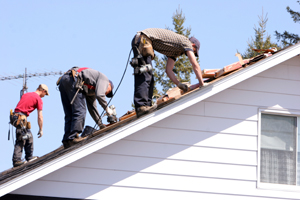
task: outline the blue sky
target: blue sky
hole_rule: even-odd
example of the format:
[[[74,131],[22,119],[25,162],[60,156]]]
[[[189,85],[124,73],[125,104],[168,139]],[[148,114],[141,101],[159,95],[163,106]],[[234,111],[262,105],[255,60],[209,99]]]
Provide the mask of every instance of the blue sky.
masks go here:
[[[213,0],[209,1],[177,0],[161,0],[143,1],[129,0],[125,1],[83,0],[0,0],[0,55],[1,77],[23,74],[27,68],[28,73],[33,73],[65,71],[74,66],[87,67],[95,69],[103,73],[117,85],[123,74],[131,47],[131,40],[136,32],[148,28],[173,28],[172,21],[172,16],[180,6],[187,19],[183,26],[192,28],[191,35],[196,37],[201,43],[200,54],[200,69],[218,69],[239,60],[234,56],[237,50],[242,53],[246,50],[248,40],[254,36],[254,25],[258,25],[258,16],[262,15],[262,10],[268,14],[267,31],[272,41],[276,42],[274,34],[275,29],[280,32],[287,30],[293,33],[300,33],[300,25],[294,23],[286,10],[286,5],[299,12],[300,7],[296,0],[254,0],[250,1],[242,0]],[[59,147],[64,133],[64,115],[60,98],[60,94],[55,83],[59,76],[29,78],[27,82],[29,92],[34,92],[40,83],[48,84],[50,96],[43,97],[44,134],[42,138],[37,138],[37,111],[32,112],[27,120],[31,121],[35,147],[34,155],[42,156]],[[22,78],[12,80],[0,81],[0,88],[2,92],[0,121],[2,129],[0,144],[1,153],[0,172],[12,167],[13,140],[7,141],[9,110],[15,108],[19,100],[23,82]],[[131,105],[133,100],[133,82],[132,69],[129,65],[123,81],[117,93],[111,103],[115,105],[119,117],[132,109]],[[92,118],[87,113],[86,125],[95,126]],[[198,83],[194,75],[192,75],[192,84]],[[98,106],[99,112],[102,112],[102,107]],[[102,121],[106,124],[106,118]]]

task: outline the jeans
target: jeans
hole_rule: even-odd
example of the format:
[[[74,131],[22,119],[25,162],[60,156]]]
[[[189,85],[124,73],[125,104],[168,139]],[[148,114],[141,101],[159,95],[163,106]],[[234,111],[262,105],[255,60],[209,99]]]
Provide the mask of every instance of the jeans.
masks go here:
[[[77,90],[76,91],[75,85],[77,80],[76,76],[74,81],[74,78],[68,74],[65,74],[61,79],[59,87],[60,95],[61,93],[61,99],[65,115],[65,123],[63,140],[61,141],[73,140],[75,137],[77,133],[81,133],[83,129],[85,121],[86,113],[86,109],[85,96],[83,93],[79,92],[72,105],[70,103],[72,100]]]

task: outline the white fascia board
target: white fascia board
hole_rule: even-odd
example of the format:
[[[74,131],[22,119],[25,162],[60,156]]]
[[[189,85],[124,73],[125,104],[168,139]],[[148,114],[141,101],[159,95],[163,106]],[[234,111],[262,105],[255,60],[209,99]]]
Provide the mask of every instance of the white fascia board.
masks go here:
[[[78,160],[109,145],[126,137],[161,120],[197,103],[232,86],[268,69],[289,59],[300,54],[300,43],[287,49],[277,53],[261,61],[233,74],[203,88],[197,92],[195,92],[186,97],[171,104],[161,109],[134,121],[98,139],[72,151],[56,159],[5,183],[0,186],[0,197],[23,186],[40,178],[69,164]]]

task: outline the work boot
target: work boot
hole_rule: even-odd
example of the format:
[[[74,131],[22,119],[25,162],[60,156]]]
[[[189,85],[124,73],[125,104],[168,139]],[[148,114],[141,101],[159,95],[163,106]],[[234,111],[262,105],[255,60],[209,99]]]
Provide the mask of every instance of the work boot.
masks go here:
[[[98,124],[100,130],[106,128],[106,127],[102,122]]]
[[[21,161],[17,161],[13,163],[13,167],[17,167],[22,165],[28,162],[26,161],[25,161],[19,160]]]
[[[69,148],[70,147],[69,140],[64,140],[66,141],[62,141],[64,148],[65,149]]]
[[[35,156],[33,156],[28,160],[27,161],[27,162],[31,162],[37,159],[39,157]]]
[[[78,138],[74,138],[73,140],[69,140],[69,145],[72,146],[88,138],[86,137],[80,137]]]
[[[149,113],[153,111],[157,108],[157,104],[152,105],[154,106],[142,106],[136,109],[136,114],[138,118],[143,115]]]

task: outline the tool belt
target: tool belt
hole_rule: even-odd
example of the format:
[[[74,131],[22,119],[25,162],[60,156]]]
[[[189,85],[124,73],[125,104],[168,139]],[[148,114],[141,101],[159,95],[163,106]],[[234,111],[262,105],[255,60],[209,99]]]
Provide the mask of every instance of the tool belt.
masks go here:
[[[152,41],[145,35],[141,33],[138,33],[136,37],[140,37],[140,42],[138,48],[140,52],[142,55],[142,56],[146,57],[151,56],[152,61],[155,57],[154,50],[153,51]]]
[[[10,116],[10,122],[15,128],[20,129],[31,129],[31,123],[27,121],[27,116],[25,114],[21,113],[12,113],[11,111]]]
[[[74,67],[72,68],[66,72],[65,71],[64,75],[67,74],[71,77],[73,77],[74,79],[75,81],[75,78],[74,77],[77,77],[78,74],[76,68],[79,69],[76,67]],[[63,75],[59,77],[56,83],[57,87],[60,83],[61,79],[63,76]]]

